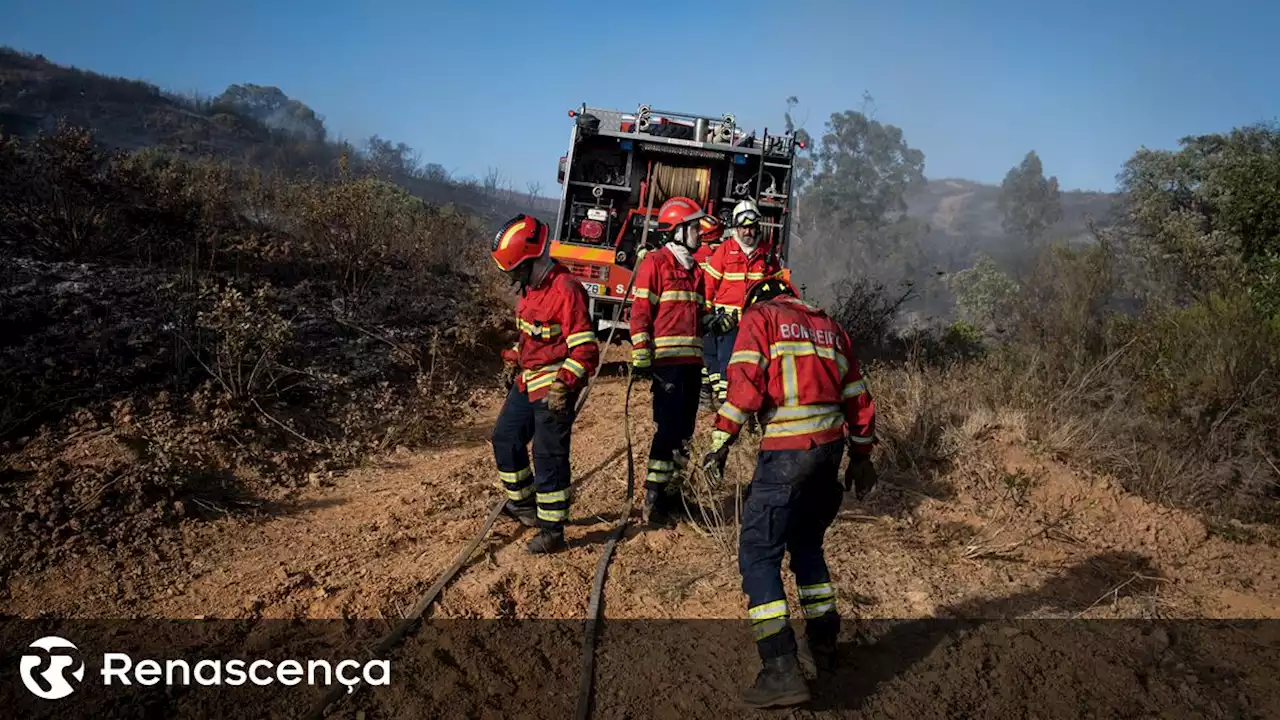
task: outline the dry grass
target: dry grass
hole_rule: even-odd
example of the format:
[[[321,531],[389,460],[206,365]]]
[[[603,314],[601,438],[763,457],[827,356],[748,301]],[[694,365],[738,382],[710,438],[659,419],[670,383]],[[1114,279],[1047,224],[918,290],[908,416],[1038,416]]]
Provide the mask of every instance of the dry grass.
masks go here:
[[[484,228],[470,217],[431,207],[394,185],[342,171],[325,180],[270,176],[210,160],[188,160],[152,150],[131,154],[104,152],[86,130],[65,127],[29,142],[0,137],[0,292],[6,307],[0,334],[15,341],[0,349],[0,527],[9,541],[0,546],[0,574],[12,558],[122,527],[136,535],[192,515],[217,515],[264,506],[260,499],[394,447],[437,442],[474,382],[485,376],[492,346],[503,343],[506,314],[483,257]],[[104,473],[65,467],[60,458],[76,437],[106,429],[137,446],[138,461],[113,465]],[[60,499],[68,490],[86,501],[69,505]]]

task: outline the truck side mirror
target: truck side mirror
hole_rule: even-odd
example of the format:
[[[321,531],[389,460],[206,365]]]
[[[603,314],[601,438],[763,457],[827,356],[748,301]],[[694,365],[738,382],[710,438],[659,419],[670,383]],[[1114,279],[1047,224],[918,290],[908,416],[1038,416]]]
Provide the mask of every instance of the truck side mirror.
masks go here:
[[[563,156],[559,159],[557,183],[564,184],[565,179],[567,156]]]

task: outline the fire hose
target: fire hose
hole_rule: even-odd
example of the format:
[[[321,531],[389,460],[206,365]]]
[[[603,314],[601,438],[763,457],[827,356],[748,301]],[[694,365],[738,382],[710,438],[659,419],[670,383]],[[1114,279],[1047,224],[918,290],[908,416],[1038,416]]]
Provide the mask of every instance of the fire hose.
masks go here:
[[[710,170],[706,168],[677,167],[656,163],[653,170],[653,181],[660,203],[675,197],[688,197],[694,199],[702,205],[706,206],[710,189]]]
[[[576,720],[586,720],[590,717],[591,701],[593,695],[595,650],[601,612],[603,589],[608,567],[617,544],[624,534],[630,519],[631,508],[634,500],[635,476],[634,449],[631,437],[629,412],[631,392],[635,377],[632,364],[628,362],[628,372],[624,403],[624,435],[627,452],[627,483],[625,497],[616,522],[597,565],[589,600],[581,663],[581,681],[575,716]],[[640,243],[641,249],[645,248],[654,203],[653,190],[651,185],[648,191],[646,215]],[[630,296],[636,272],[632,272],[623,299]],[[603,365],[602,361],[596,370],[597,376]],[[614,325],[610,333],[610,345],[612,340]]]

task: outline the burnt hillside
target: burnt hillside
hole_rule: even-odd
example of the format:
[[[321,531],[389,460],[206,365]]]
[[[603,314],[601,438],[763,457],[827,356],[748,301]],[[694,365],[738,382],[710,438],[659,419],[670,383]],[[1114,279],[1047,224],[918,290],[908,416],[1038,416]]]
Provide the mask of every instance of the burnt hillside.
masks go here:
[[[209,156],[297,174],[334,164],[350,146],[335,142],[313,140],[275,130],[247,114],[203,100],[167,93],[151,83],[110,76],[54,63],[41,56],[0,47],[0,133],[29,138],[41,132],[52,133],[60,122],[93,129],[98,142],[109,148],[128,151],[157,147],[192,157]],[[519,212],[533,211],[545,217],[556,208],[553,200],[499,188],[485,188],[477,181],[460,181],[404,176],[391,178],[414,194],[435,205],[451,205],[496,225]]]

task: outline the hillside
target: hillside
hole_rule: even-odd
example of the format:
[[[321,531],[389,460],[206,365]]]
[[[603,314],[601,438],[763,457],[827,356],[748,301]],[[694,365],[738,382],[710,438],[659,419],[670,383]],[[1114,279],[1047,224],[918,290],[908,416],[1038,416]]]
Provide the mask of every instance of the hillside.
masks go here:
[[[1006,234],[1001,226],[1001,215],[998,205],[1000,187],[959,179],[931,179],[922,191],[908,197],[909,215],[926,222],[930,228],[924,244],[937,250],[941,257],[948,259],[947,269],[958,269],[969,265],[974,255],[984,253],[1000,258],[1014,252],[1015,241]],[[1111,214],[1114,197],[1106,193],[1064,192],[1061,197],[1063,216],[1050,233],[1056,238],[1075,242],[1089,239],[1088,221],[1105,221]]]
[[[94,72],[56,64],[43,57],[0,47],[0,132],[25,137],[54,130],[59,122],[94,129],[96,140],[109,148],[130,151],[156,147],[172,150],[191,157],[208,156],[245,162],[256,166],[298,170],[335,161],[345,148],[337,143],[305,140],[276,131],[246,115],[226,111],[201,100],[174,95],[146,82],[102,75]],[[555,201],[505,189],[485,190],[476,182],[453,182],[420,177],[395,179],[413,193],[436,205],[453,205],[496,226],[517,213],[531,210],[544,215],[555,210]]]

